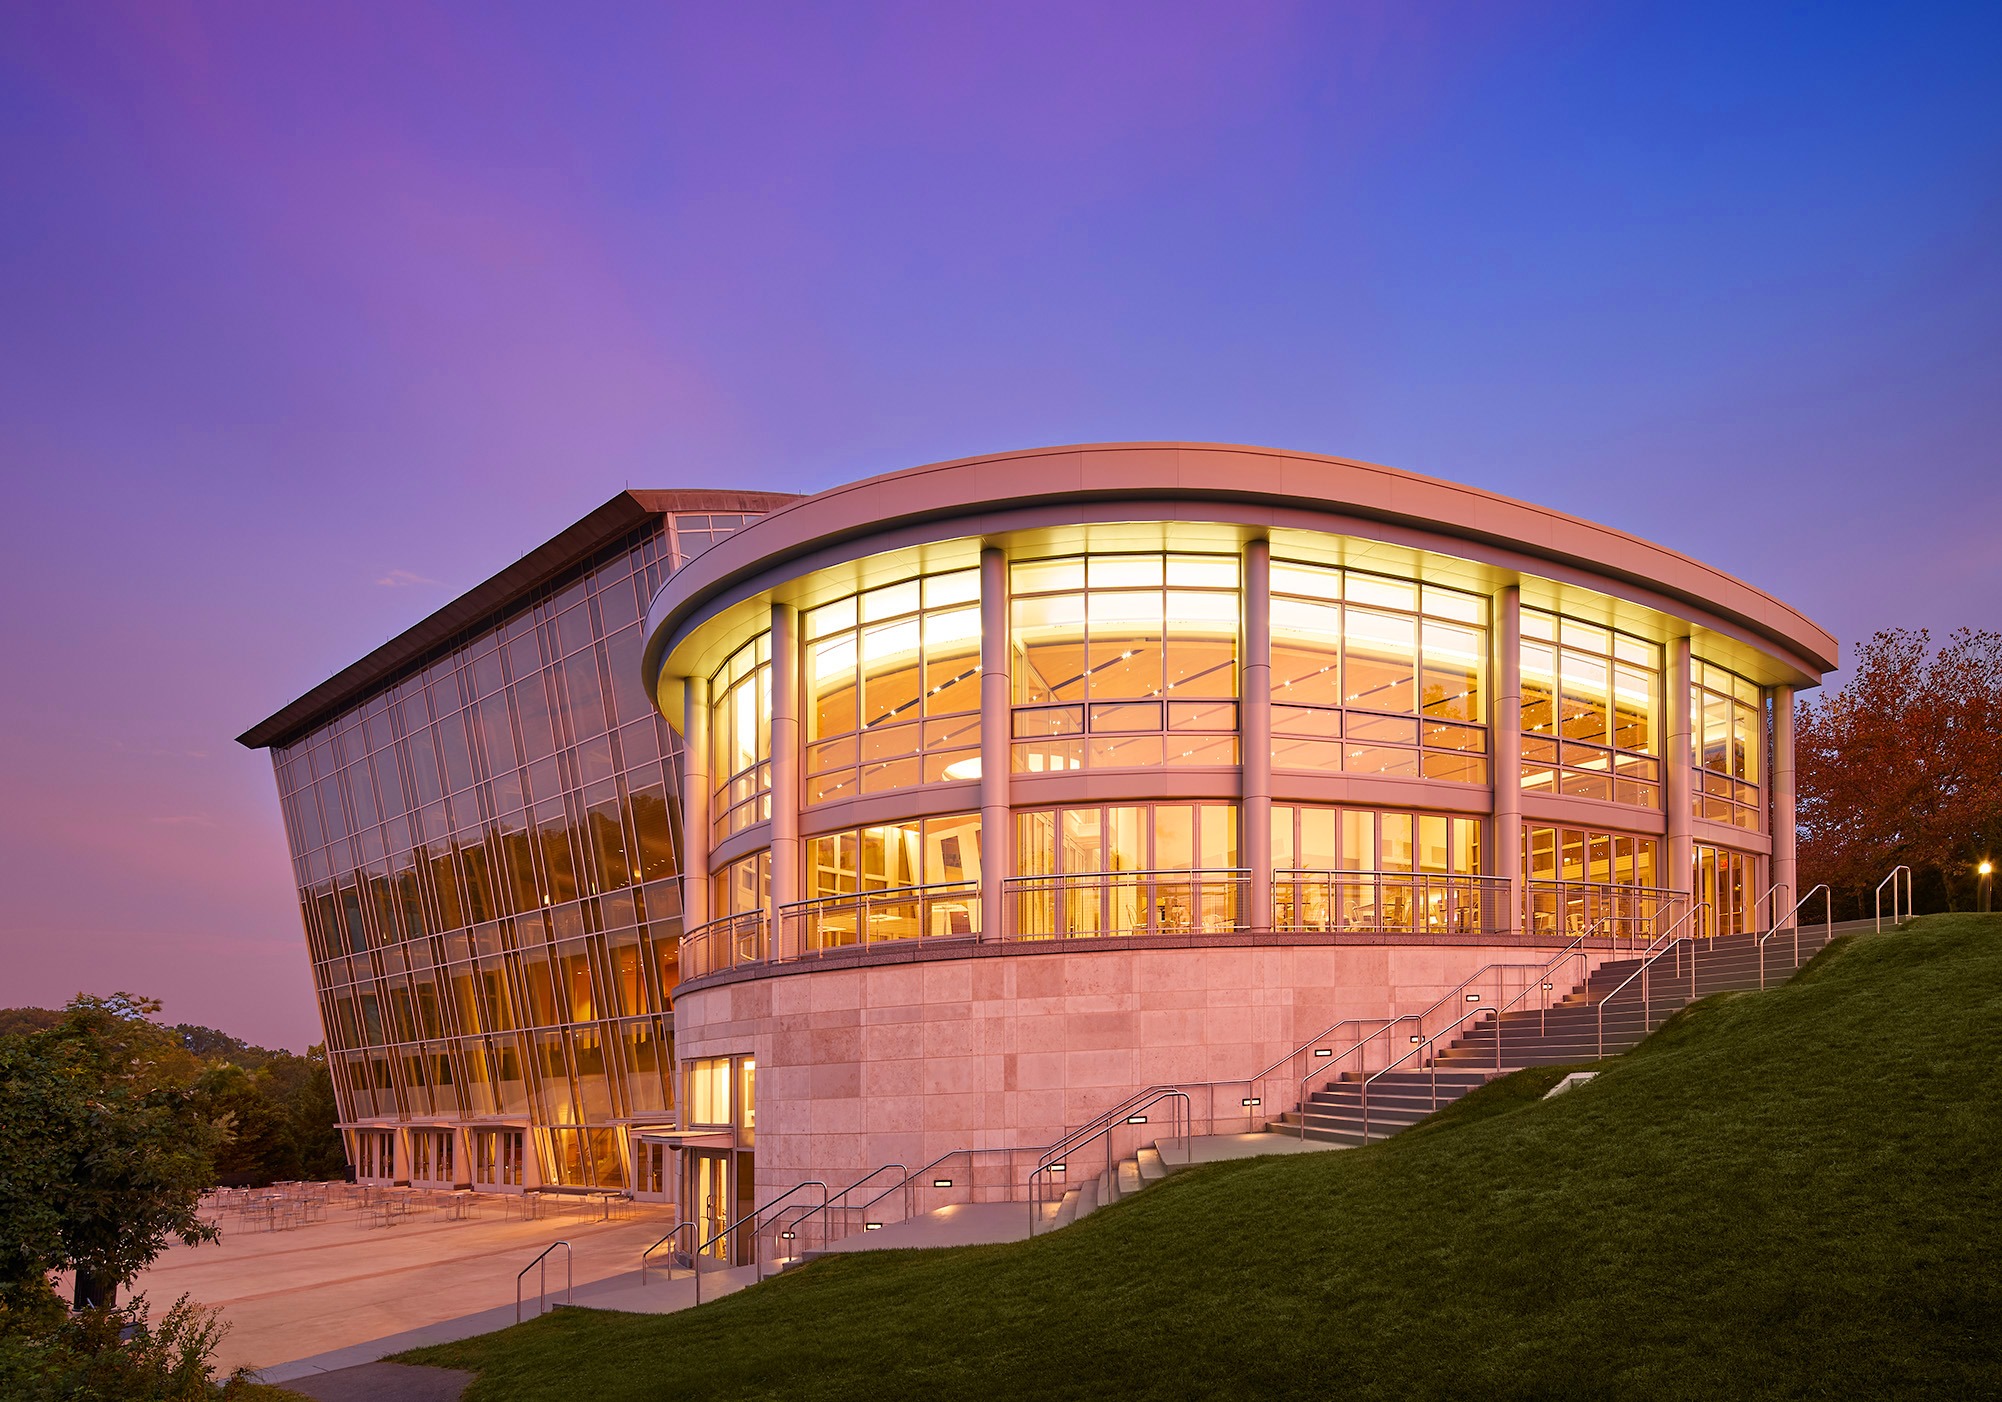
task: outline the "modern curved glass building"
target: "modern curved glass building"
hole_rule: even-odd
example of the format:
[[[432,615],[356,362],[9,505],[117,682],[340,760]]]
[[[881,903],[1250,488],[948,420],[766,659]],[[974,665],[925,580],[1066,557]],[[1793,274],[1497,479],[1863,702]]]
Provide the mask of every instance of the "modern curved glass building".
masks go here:
[[[1043,449],[914,468],[802,498],[740,498],[734,529],[701,554],[667,555],[652,524],[594,565],[516,596],[499,587],[450,636],[416,643],[244,737],[273,747],[347,1124],[360,1168],[430,1182],[446,1141],[461,1182],[622,1184],[713,1228],[809,1179],[843,1187],[876,1169],[966,1155],[938,1184],[968,1196],[1020,1196],[1022,1158],[1144,1087],[1244,1082],[1345,1020],[1381,1019],[1429,1005],[1481,968],[1648,939],[1680,919],[1720,934],[1762,927],[1793,883],[1792,696],[1836,665],[1835,641],[1794,610],[1729,575],[1633,536],[1464,486],[1343,459],[1221,445],[1143,444]],[[533,691],[569,706],[577,588],[590,600],[604,719],[542,718]]]

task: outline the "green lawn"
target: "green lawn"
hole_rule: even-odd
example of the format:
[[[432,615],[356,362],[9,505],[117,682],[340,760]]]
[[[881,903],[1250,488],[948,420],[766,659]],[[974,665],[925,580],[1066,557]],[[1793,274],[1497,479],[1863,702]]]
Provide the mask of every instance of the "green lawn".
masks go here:
[[[700,1309],[662,1318],[569,1310],[495,1334],[404,1356],[478,1371],[471,1398],[914,1398],[2002,1396],[2002,918],[1937,916],[1901,932],[1842,940],[1782,989],[1706,999],[1584,1087],[1546,1103],[1537,1098],[1557,1072],[1510,1077],[1406,1135],[1361,1151],[1252,1160],[1189,1171],[1048,1238],[1011,1246],[835,1257]]]

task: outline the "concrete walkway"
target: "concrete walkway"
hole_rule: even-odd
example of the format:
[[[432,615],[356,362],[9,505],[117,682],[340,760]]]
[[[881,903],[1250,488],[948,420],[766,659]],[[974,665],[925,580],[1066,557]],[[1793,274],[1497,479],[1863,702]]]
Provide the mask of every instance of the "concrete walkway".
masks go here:
[[[657,1211],[617,1219],[453,1220],[440,1213],[414,1215],[389,1228],[367,1227],[352,1213],[336,1210],[325,1221],[282,1232],[240,1230],[226,1220],[221,1245],[172,1246],[135,1283],[157,1315],[183,1294],[219,1311],[229,1326],[216,1360],[224,1372],[248,1366],[274,1382],[281,1365],[340,1354],[340,1366],[373,1361],[410,1344],[377,1347],[377,1343],[476,1318],[482,1325],[451,1334],[460,1338],[513,1322],[517,1274],[543,1248],[560,1239],[571,1242],[576,1286],[630,1273],[640,1253],[672,1225]],[[565,1262],[560,1250],[549,1258],[548,1283],[557,1298],[563,1290]],[[534,1309],[536,1278],[524,1281],[529,1311]]]

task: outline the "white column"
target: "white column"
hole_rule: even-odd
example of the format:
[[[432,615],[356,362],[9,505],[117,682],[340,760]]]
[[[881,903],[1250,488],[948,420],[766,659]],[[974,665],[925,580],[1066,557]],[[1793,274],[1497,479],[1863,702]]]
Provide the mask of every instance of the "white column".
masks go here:
[[[981,937],[987,940],[1000,939],[1004,932],[1004,880],[1013,873],[1013,827],[1010,797],[1012,721],[1009,670],[1009,608],[1007,562],[1004,551],[990,546],[981,552],[981,634],[980,641],[981,767],[980,790],[981,826]]]
[[[693,931],[709,920],[709,857],[711,840],[710,715],[710,688],[707,680],[691,677],[684,680],[682,804],[683,808],[682,917],[684,931]]]
[[[781,934],[777,920],[777,909],[801,899],[800,818],[801,737],[799,715],[799,659],[797,611],[789,604],[773,603],[770,613],[771,682],[770,744],[771,754],[770,890],[773,909],[772,938],[776,949]]]
[[[1527,931],[1522,843],[1520,586],[1507,586],[1496,596],[1490,667],[1492,699],[1489,714],[1492,757],[1494,874],[1508,880],[1506,927],[1513,934]]]
[[[1803,894],[1798,888],[1797,854],[1794,689],[1788,685],[1771,688],[1773,740],[1772,772],[1769,777],[1771,796],[1770,833],[1772,847],[1771,880],[1782,888],[1774,895],[1775,906],[1768,913],[1769,919],[1780,919]]]
[[[1693,850],[1692,784],[1691,655],[1689,639],[1685,636],[1669,643],[1666,684],[1663,758],[1667,833],[1666,872],[1657,875],[1666,888],[1691,894],[1691,906],[1695,900],[1691,866]]]
[[[1243,553],[1243,633],[1245,649],[1241,691],[1241,785],[1242,861],[1248,872],[1247,925],[1252,931],[1271,931],[1274,922],[1272,830],[1272,764],[1270,554],[1269,540],[1259,539],[1246,542]]]

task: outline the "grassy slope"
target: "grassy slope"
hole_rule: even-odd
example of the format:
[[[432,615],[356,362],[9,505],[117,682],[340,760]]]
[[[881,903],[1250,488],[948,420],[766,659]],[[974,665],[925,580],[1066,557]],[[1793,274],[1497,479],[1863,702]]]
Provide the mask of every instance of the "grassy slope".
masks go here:
[[[471,1399],[695,1397],[925,1398],[1322,1397],[2002,1395],[2002,919],[1932,916],[1906,932],[1842,941],[1781,990],[1706,999],[1584,1087],[1546,1103],[1535,1098],[1556,1073],[1524,1072],[1400,1138],[1357,1152],[1259,1159],[1189,1171],[1053,1236],[1017,1246],[835,1257],[700,1310],[660,1318],[568,1310],[514,1329],[405,1357],[480,1371]]]

